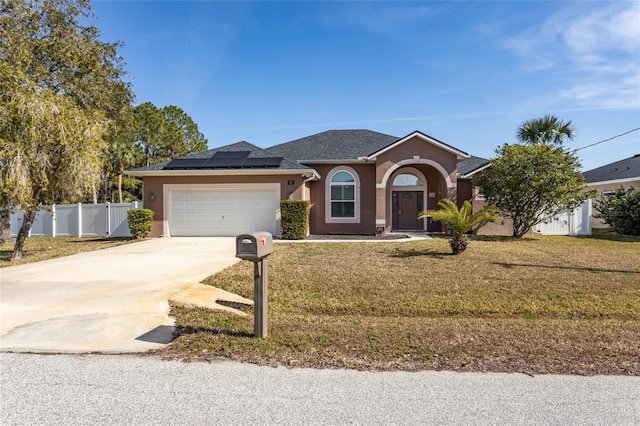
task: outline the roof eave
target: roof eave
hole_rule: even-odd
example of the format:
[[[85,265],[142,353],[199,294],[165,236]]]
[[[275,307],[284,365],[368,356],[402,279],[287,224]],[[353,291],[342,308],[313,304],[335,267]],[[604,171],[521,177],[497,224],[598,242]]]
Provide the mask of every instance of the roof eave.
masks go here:
[[[299,160],[298,163],[303,164],[314,164],[318,165],[331,164],[371,164],[375,163],[375,159],[372,159],[368,157],[360,157],[356,159],[339,159],[317,160]]]
[[[480,172],[490,167],[491,165],[492,164],[488,163],[475,169],[465,174],[461,175],[458,176],[459,179],[467,179]]]
[[[640,181],[640,176],[636,176],[638,177],[633,177],[617,179],[603,181],[585,182],[587,186],[605,185],[623,183],[631,182]]]
[[[188,170],[155,170],[125,171],[126,175],[139,177],[152,176],[234,176],[249,175],[253,176],[268,175],[291,175],[300,174],[307,178],[311,178],[320,179],[320,175],[316,170],[307,168],[308,169],[275,169],[271,170],[261,169],[210,169]]]

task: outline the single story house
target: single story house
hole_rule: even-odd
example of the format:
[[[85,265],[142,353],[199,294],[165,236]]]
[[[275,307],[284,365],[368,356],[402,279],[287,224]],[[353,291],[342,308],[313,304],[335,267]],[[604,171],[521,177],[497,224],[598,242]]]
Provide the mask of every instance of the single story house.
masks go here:
[[[241,233],[265,230],[277,236],[280,232],[279,201],[287,199],[310,200],[311,205],[309,232],[313,234],[371,234],[394,231],[442,231],[442,224],[416,217],[424,209],[435,209],[439,200],[445,198],[461,201],[472,198],[474,191],[470,174],[484,161],[419,131],[400,138],[368,130],[331,130],[263,149],[246,142],[240,142],[156,164],[128,171],[129,175],[143,178],[144,206],[155,212],[152,231],[153,237],[190,236],[233,236]]]
[[[607,193],[616,191],[620,189],[629,190],[635,188],[640,188],[640,153],[636,155],[583,172],[583,175],[587,184],[588,188],[598,190],[598,198]],[[604,228],[609,227],[600,219],[594,218],[592,224],[593,228]]]

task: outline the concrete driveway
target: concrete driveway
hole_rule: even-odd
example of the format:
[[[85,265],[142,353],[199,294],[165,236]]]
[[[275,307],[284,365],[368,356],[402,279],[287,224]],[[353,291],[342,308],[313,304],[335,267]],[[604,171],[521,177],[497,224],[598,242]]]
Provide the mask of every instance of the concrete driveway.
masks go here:
[[[162,238],[142,241],[122,246],[35,263],[0,269],[0,351],[45,352],[137,352],[164,347],[171,339],[174,321],[169,317],[168,299],[202,299],[202,305],[215,304],[215,298],[235,300],[232,294],[220,295],[202,291],[197,283],[209,276],[236,262],[234,238]]]

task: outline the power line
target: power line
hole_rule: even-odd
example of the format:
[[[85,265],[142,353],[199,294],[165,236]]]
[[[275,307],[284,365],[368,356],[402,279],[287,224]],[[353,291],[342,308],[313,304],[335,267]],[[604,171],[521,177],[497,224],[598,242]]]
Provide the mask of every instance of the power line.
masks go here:
[[[606,139],[575,149],[574,152],[603,143],[617,138],[636,131],[640,130],[640,127],[633,129],[615,136]]]

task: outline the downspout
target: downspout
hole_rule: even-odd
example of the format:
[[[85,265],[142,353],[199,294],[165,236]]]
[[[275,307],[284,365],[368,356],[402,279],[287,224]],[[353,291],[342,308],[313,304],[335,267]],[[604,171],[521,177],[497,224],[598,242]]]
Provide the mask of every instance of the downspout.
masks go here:
[[[312,175],[304,180],[303,179],[302,192],[302,196],[301,198],[303,201],[307,199],[306,198],[307,182],[309,182],[317,179],[316,178],[314,175]],[[305,177],[305,175],[302,176]]]

